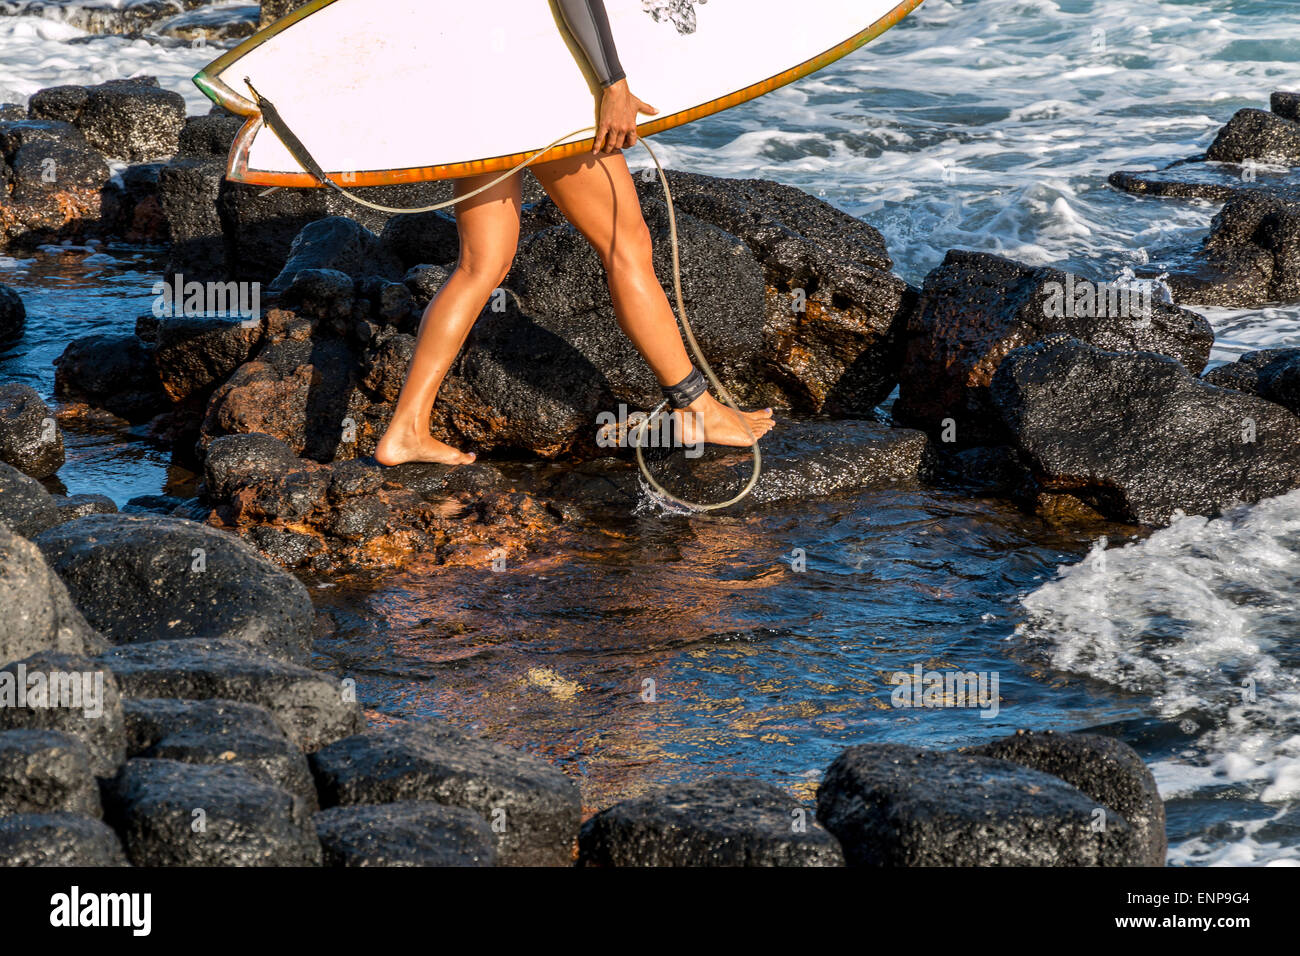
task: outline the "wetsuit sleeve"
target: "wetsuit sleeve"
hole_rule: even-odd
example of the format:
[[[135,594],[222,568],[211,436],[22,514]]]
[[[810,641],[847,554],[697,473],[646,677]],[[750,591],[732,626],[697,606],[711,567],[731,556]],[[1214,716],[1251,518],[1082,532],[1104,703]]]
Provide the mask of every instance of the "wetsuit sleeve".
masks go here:
[[[603,0],[558,0],[560,11],[570,31],[581,48],[602,86],[606,87],[625,78],[613,40]]]

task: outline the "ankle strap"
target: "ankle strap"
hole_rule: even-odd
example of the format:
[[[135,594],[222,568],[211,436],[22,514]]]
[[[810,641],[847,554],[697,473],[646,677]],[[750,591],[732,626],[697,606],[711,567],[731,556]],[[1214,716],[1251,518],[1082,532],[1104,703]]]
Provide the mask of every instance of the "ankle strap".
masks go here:
[[[691,372],[678,384],[671,386],[663,386],[663,392],[670,406],[675,409],[685,409],[708,390],[708,384],[703,374],[696,368],[692,367]]]

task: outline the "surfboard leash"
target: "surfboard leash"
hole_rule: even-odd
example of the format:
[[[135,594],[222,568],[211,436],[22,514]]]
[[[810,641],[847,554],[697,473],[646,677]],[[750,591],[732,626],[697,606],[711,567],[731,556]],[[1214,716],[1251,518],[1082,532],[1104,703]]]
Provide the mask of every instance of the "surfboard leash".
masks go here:
[[[749,478],[737,494],[723,502],[709,503],[692,502],[672,494],[654,477],[644,459],[643,446],[646,429],[667,410],[668,401],[662,402],[639,422],[633,433],[632,441],[638,466],[646,480],[657,494],[674,503],[695,511],[714,511],[734,505],[749,495],[757,483],[761,470],[761,455],[757,441],[737,403],[710,366],[695,336],[687,315],[681,284],[679,241],[674,204],[668,178],[655,152],[642,136],[636,141],[646,150],[657,170],[668,212],[674,292],[678,319],[690,348],[710,383],[727,406],[734,411],[751,439],[752,469]],[[258,105],[264,124],[279,138],[296,162],[319,182],[358,204],[377,211],[398,215],[415,214],[442,210],[489,190],[537,161],[552,150],[580,134],[597,131],[595,126],[575,130],[554,141],[490,182],[467,193],[442,202],[420,207],[392,207],[372,202],[354,194],[336,182],[327,174],[285,122],[272,103],[260,94],[245,76],[244,81]]]

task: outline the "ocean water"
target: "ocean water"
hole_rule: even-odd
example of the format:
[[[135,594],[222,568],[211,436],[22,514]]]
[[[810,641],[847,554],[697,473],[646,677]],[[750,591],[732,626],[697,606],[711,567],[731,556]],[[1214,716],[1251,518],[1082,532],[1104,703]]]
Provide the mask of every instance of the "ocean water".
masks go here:
[[[615,523],[585,525],[500,575],[471,569],[311,583],[322,617],[319,662],[353,674],[374,720],[435,715],[546,756],[580,779],[586,804],[595,808],[656,783],[723,771],[756,774],[806,797],[840,748],[872,739],[951,747],[1022,728],[1099,729],[1133,743],[1152,767],[1168,803],[1172,864],[1285,865],[1300,862],[1300,610],[1300,493],[1209,519],[1191,516],[1149,535],[1118,527],[1084,533],[1054,529],[1000,502],[900,485],[858,496],[770,507],[741,519],[688,518],[642,513]],[[870,222],[884,233],[899,274],[916,283],[952,248],[982,249],[1110,279],[1162,248],[1199,241],[1217,207],[1209,203],[1132,198],[1106,186],[1117,168],[1151,168],[1202,151],[1235,109],[1265,106],[1272,89],[1300,87],[1300,4],[1286,0],[928,0],[908,20],[865,49],[801,83],[655,139],[664,164],[715,175],[768,177],[801,187]],[[27,337],[0,356],[0,378],[26,380],[50,395],[53,359],[69,339],[93,331],[126,330],[149,305],[156,251],[95,245],[0,259],[0,279],[21,291],[31,313]],[[203,113],[208,106],[187,78],[214,54],[180,42],[89,35],[65,22],[33,16],[0,16],[0,101],[22,101],[40,87],[150,72]],[[193,479],[126,428],[70,429],[69,464],[59,476],[70,491],[104,491],[117,499],[189,487]],[[995,717],[970,708],[911,710],[892,706],[891,674],[922,669],[997,672],[1001,701]],[[1248,349],[1300,344],[1300,304],[1206,312],[1217,330],[1216,363]]]

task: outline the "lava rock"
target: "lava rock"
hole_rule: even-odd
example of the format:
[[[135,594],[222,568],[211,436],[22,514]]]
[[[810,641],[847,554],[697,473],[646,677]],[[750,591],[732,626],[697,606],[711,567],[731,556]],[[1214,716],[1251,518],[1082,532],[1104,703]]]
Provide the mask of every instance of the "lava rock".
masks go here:
[[[1064,337],[1017,349],[1004,359],[993,380],[990,394],[1016,444],[1046,490],[1071,493],[1114,520],[1153,525],[1167,524],[1177,509],[1192,514],[1214,514],[1236,501],[1250,503],[1300,487],[1300,418],[1276,404],[1199,381],[1175,360],[1152,353],[1110,352]]]
[[[459,256],[459,237],[454,216],[443,211],[432,211],[416,214],[396,216],[389,220],[379,237],[380,245],[408,269],[427,263],[453,264]]]
[[[767,286],[764,337],[768,369],[794,410],[853,416],[866,414],[887,396],[897,382],[906,316],[913,298],[906,284],[889,273],[892,264],[881,235],[874,227],[794,187],[763,180],[731,180],[674,171],[668,174],[677,209],[740,237],[762,265]],[[659,183],[641,181],[637,187],[644,197],[658,197]]]
[[[354,278],[375,275],[400,277],[403,271],[400,261],[384,249],[375,235],[353,220],[340,216],[332,216],[307,224],[293,240],[284,268],[268,287],[272,293],[288,289],[297,272],[312,269],[328,269],[341,272]]]
[[[165,271],[167,275],[182,274],[188,281],[228,280],[227,247],[218,202],[226,167],[225,160],[206,156],[176,156],[159,169],[157,191],[158,201],[170,238],[169,257]]]
[[[150,758],[171,760],[188,763],[241,767],[257,778],[274,785],[300,798],[311,811],[317,810],[317,796],[313,779],[303,753],[281,731],[271,734],[228,727],[211,732],[198,729],[180,730],[163,738],[141,756]]]
[[[178,734],[197,734],[213,737],[239,733],[273,737],[285,737],[284,729],[271,711],[256,704],[224,699],[189,700],[177,698],[126,699],[123,704],[128,757],[146,756],[150,750],[167,737]]]
[[[152,349],[133,335],[96,334],[72,340],[55,361],[55,394],[63,398],[83,401],[94,407],[105,409],[134,423],[145,422],[170,406],[162,388]]]
[[[1255,109],[1242,109],[1221,130],[1206,153],[1206,158],[1212,161],[1237,163],[1252,160],[1290,166],[1300,165],[1300,123],[1271,112]]]
[[[360,387],[361,364],[355,351],[343,340],[323,334],[306,340],[287,339],[264,346],[253,360],[244,364],[215,390],[207,408],[199,445],[210,443],[219,435],[258,432],[283,440],[296,454],[320,463],[372,453],[379,436],[380,423],[370,415],[370,401]]]
[[[262,0],[260,7],[260,15],[259,26],[264,27],[280,19],[289,13],[305,4],[308,0]]]
[[[6,285],[0,284],[0,341],[9,341],[20,337],[23,331],[26,316],[25,307],[18,293]]]
[[[340,503],[331,514],[325,525],[331,533],[345,541],[358,542],[369,541],[385,532],[392,517],[391,510],[382,502],[368,498],[355,498]]]
[[[845,858],[837,841],[821,827],[805,818],[810,814],[778,788],[752,779],[718,776],[694,783],[665,787],[644,796],[618,804],[594,816],[581,828],[580,863],[585,866],[842,866]]]
[[[140,515],[145,514],[168,515],[185,504],[185,500],[173,495],[140,495],[129,499],[120,510],[122,514]]]
[[[307,805],[299,798],[260,779],[242,767],[192,764],[160,759],[132,759],[105,788],[105,814],[120,834],[129,859],[136,866],[313,866],[321,863],[321,850]]]
[[[160,89],[155,81],[144,78],[111,81],[87,88],[88,96],[76,119],[76,124],[91,145],[107,156],[135,162],[173,155],[177,150],[180,131],[185,122],[186,109],[183,97],[177,93]]]
[[[450,276],[450,271],[446,266],[422,263],[409,269],[403,279],[404,283],[411,292],[416,304],[424,308],[433,299]]]
[[[308,563],[314,558],[327,552],[327,547],[320,537],[270,525],[256,525],[246,530],[247,537],[260,552],[283,567],[296,568]]]
[[[60,516],[60,523],[93,514],[109,514],[119,511],[112,499],[104,495],[94,494],[81,494],[69,496],[53,496],[57,508]]]
[[[4,730],[20,729],[60,731],[80,739],[89,753],[92,773],[101,777],[112,775],[125,759],[125,735],[120,691],[114,674],[99,662],[77,655],[52,651],[43,651],[4,665],[0,673],[0,728]]]
[[[11,164],[19,151],[26,145],[42,142],[84,147],[88,145],[86,139],[78,129],[68,122],[42,119],[0,121],[0,155]]]
[[[196,701],[222,699],[260,705],[270,711],[296,745],[308,752],[358,732],[362,725],[361,713],[351,686],[332,676],[283,661],[233,640],[184,639],[125,645],[106,652],[99,660],[113,670],[127,698],[177,698]]]
[[[1257,307],[1273,301],[1295,301],[1300,298],[1300,191],[1280,191],[1258,186],[1235,192],[1212,221],[1209,234],[1198,250],[1169,264],[1158,264],[1149,268],[1165,274],[1176,299],[1228,307]]]
[[[1300,177],[1291,170],[1277,170],[1270,167],[1241,164],[1208,163],[1197,160],[1181,160],[1159,170],[1122,170],[1111,174],[1108,181],[1114,187],[1133,194],[1160,198],[1203,199],[1210,202],[1222,203],[1256,184],[1273,189],[1290,189],[1300,184]]]
[[[386,479],[392,480],[379,465],[370,459],[362,460],[355,459],[335,463],[329,468],[330,480],[328,495],[332,501],[339,502],[355,497],[371,495],[378,491]]]
[[[45,814],[19,814],[0,817],[0,865],[9,867],[30,866],[120,867],[128,865],[122,846],[115,832],[100,820],[87,816],[63,813]]]
[[[214,156],[225,159],[245,121],[243,117],[226,114],[211,114],[187,117],[178,137],[177,156]]]
[[[83,86],[65,85],[42,89],[31,95],[28,104],[28,115],[31,119],[44,120],[52,120],[75,124],[89,100],[89,91]]]
[[[298,467],[300,460],[285,443],[271,436],[259,433],[245,433],[218,437],[210,444],[204,465],[204,476],[207,493],[213,500],[226,501],[247,486],[281,477]]]
[[[242,321],[217,317],[179,315],[162,319],[158,324],[154,354],[162,387],[172,401],[178,402],[192,395],[208,392],[248,359],[261,337],[260,315]],[[237,306],[231,301],[231,310]]]
[[[293,308],[298,314],[325,319],[340,319],[350,317],[353,313],[356,281],[345,272],[328,268],[308,268],[295,272],[279,298],[279,302],[286,307]]]
[[[1300,416],[1300,348],[1284,348],[1247,352],[1235,362],[1215,368],[1203,376],[1204,381],[1220,387],[1233,389],[1255,395],[1285,407]]]
[[[901,375],[900,394],[892,409],[894,417],[956,447],[1006,443],[1007,436],[989,398],[989,386],[1001,361],[1014,349],[1056,334],[1066,334],[1106,349],[1151,351],[1174,357],[1195,374],[1206,366],[1214,335],[1207,321],[1199,315],[1159,301],[1154,295],[1144,304],[1116,294],[1112,309],[1111,289],[1048,267],[1031,268],[996,255],[953,250],[926,278],[917,308],[909,318],[906,356]]]
[[[63,812],[97,817],[101,815],[99,789],[91,768],[91,757],[83,742],[72,735],[50,730],[23,729],[0,732],[0,818],[12,814],[37,814]]]
[[[1300,92],[1274,91],[1270,99],[1270,107],[1272,112],[1285,119],[1300,123]]]
[[[1093,829],[1098,803],[1057,777],[1007,761],[986,757],[930,751],[900,745],[872,744],[850,747],[830,765],[818,790],[817,814],[825,827],[840,840],[849,866],[1131,866],[1146,862],[1139,838],[1122,818],[1111,819],[1101,831]]]
[[[229,254],[230,277],[239,280],[270,281],[289,259],[291,244],[305,227],[326,217],[348,218],[375,237],[394,215],[362,207],[331,189],[309,188],[286,188],[265,196],[263,187],[227,181],[221,185],[218,204]],[[371,202],[403,209],[414,208],[450,198],[453,187],[449,180],[351,189],[354,194]],[[380,261],[392,266],[396,261],[380,249]]]
[[[30,538],[55,525],[61,520],[57,506],[53,498],[39,482],[6,463],[0,461],[0,526],[24,537]]]
[[[195,522],[161,516],[118,514],[89,516],[68,522],[39,535],[37,542],[49,563],[67,583],[72,599],[90,623],[117,644],[188,638],[223,638],[243,642],[286,660],[305,660],[310,651],[314,612],[305,587],[295,578],[270,563],[248,545],[216,529]]]
[[[107,643],[89,625],[73,604],[62,581],[50,568],[36,545],[0,527],[0,608],[5,608],[5,626],[0,632],[0,662],[14,661],[39,651],[54,650],[73,654],[98,653]]]
[[[69,145],[58,141],[35,141],[23,145],[10,160],[14,202],[37,200],[46,195],[75,191],[100,190],[110,177],[109,167],[100,155],[88,146]]]
[[[865,420],[778,421],[778,426],[761,441],[762,469],[757,483],[746,498],[726,511],[750,510],[775,501],[846,494],[885,484],[919,480],[928,473],[929,440],[922,431],[891,427]],[[706,504],[725,501],[737,495],[752,474],[752,458],[749,449],[718,446],[692,447],[676,444],[672,426],[648,428],[645,458],[652,474],[675,497]],[[548,494],[600,509],[628,510],[645,495],[640,470],[627,461],[607,460],[559,472],[542,485]]]
[[[130,243],[153,244],[169,242],[171,234],[161,201],[159,187],[162,170],[166,164],[162,162],[132,164],[120,171],[103,190],[101,208],[102,228],[107,234],[121,237]]]
[[[347,738],[315,752],[310,759],[323,807],[424,800],[471,809],[493,826],[502,865],[570,865],[580,818],[579,789],[565,775],[535,757],[468,736],[443,722],[414,725],[397,725]]]
[[[916,481],[925,474],[929,442],[922,431],[894,428],[863,420],[782,423],[762,440],[763,468],[756,486],[740,507],[750,508],[776,501],[843,494],[886,483]],[[651,466],[662,484],[678,497],[701,502],[718,502],[737,493],[751,469],[740,464],[748,459],[748,450],[706,446],[703,454],[694,460],[675,453],[667,470]]]
[[[658,382],[625,336],[619,336],[603,267],[593,247],[571,226],[567,224],[544,229],[524,239],[505,285],[515,295],[519,312],[533,320],[540,332],[558,337],[576,360],[594,367],[617,399],[648,408],[663,398]],[[683,213],[677,219],[681,246],[683,295],[699,342],[724,384],[743,394],[753,381],[763,345],[764,283],[763,271],[745,244],[733,235]],[[656,275],[671,276],[666,211],[661,201],[646,200],[642,208],[652,240]],[[493,338],[496,365],[514,367],[533,342],[522,343],[516,355],[504,352],[509,343]],[[475,382],[475,352],[466,352],[467,375]],[[538,370],[520,366],[520,370],[536,375]],[[484,320],[494,315],[491,301]]]
[[[62,436],[52,412],[32,387],[23,384],[12,383],[0,385],[0,460],[35,478],[43,478],[55,474],[65,461]]]
[[[1164,867],[1166,855],[1165,809],[1153,776],[1133,748],[1116,739],[1089,734],[1020,731],[1013,735],[978,746],[965,748],[960,752],[1005,760],[1058,777],[1122,817],[1135,832],[1142,846],[1145,866]]]
[[[427,801],[401,801],[387,804],[332,807],[317,814],[315,818],[317,834],[322,844],[325,866],[362,867],[469,867],[495,866],[497,858],[495,840],[490,826],[474,811]]]

